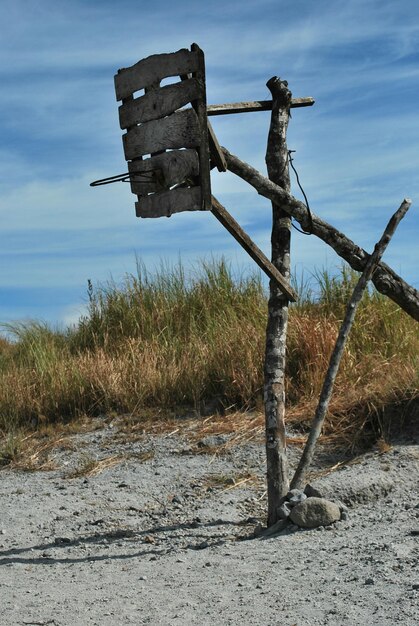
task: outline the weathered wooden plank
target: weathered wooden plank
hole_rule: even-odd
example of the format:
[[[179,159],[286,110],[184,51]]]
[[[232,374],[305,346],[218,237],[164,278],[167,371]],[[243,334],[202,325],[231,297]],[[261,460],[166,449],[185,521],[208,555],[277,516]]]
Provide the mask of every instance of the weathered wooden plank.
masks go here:
[[[164,216],[169,217],[173,214],[185,211],[192,211],[201,210],[202,206],[201,195],[201,191],[200,187],[194,187],[192,188],[180,188],[161,193],[149,195],[142,198],[135,204],[137,217],[148,218],[155,218]]]
[[[163,182],[161,170],[145,171],[141,176],[137,175],[137,177],[131,178],[130,183],[132,193],[137,195],[139,200],[150,193],[155,193],[166,189]],[[138,162],[147,162],[147,160]]]
[[[151,91],[140,97],[123,104],[119,108],[120,128],[125,129],[136,124],[150,121],[164,117],[171,114],[198,97],[202,86],[197,79],[191,79],[171,85],[163,86],[162,88]]]
[[[199,158],[199,175],[201,191],[202,210],[211,210],[211,192],[210,169],[210,158],[209,147],[208,128],[205,75],[205,58],[203,52],[195,42],[191,47],[192,51],[197,54],[198,62],[197,70],[193,73],[193,77],[198,79],[202,85],[202,89],[199,96],[192,104],[197,114],[200,128],[200,142],[198,150]]]
[[[174,185],[179,184],[198,176],[199,172],[199,163],[197,151],[193,149],[187,150],[174,150],[140,161],[133,161],[128,163],[129,171],[131,175],[131,189],[134,194],[143,195],[153,192],[158,192],[169,188]]]
[[[128,68],[123,68],[118,71],[114,78],[115,84],[116,100],[121,100],[131,94],[169,76],[178,76],[196,71],[199,63],[198,54],[185,49],[182,49],[174,53],[153,55],[139,61],[134,65]]]
[[[220,145],[210,122],[207,119],[208,133],[209,147],[211,159],[215,164],[219,172],[223,172],[227,171],[227,166],[225,158]]]
[[[272,100],[268,100],[266,101],[254,101],[233,103],[209,105],[207,107],[207,115],[212,116],[230,114],[249,112],[264,111],[268,111],[272,110]],[[291,108],[297,108],[301,107],[312,106],[315,102],[314,98],[310,97],[306,97],[302,98],[293,98],[291,101]]]
[[[297,293],[282,276],[275,266],[269,260],[228,212],[218,201],[213,195],[212,200],[212,212],[228,231],[240,244],[265,273],[273,280],[284,295],[293,302],[297,300]]]
[[[131,129],[127,134],[123,135],[123,140],[125,156],[126,160],[130,160],[143,155],[157,152],[164,149],[194,148],[199,146],[200,142],[200,127],[196,113],[193,109],[186,109],[175,113],[162,119],[150,121]]]

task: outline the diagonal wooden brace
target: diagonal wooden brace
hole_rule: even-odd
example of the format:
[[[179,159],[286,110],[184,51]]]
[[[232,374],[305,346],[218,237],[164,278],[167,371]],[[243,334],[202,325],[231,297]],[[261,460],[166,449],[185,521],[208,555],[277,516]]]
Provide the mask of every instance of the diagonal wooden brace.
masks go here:
[[[291,301],[295,302],[298,296],[296,292],[281,275],[281,274],[252,240],[225,208],[213,195],[212,198],[212,207],[211,211],[220,222],[245,250],[270,279],[274,280],[283,294]]]
[[[362,272],[369,257],[368,253],[351,240],[344,234],[312,212],[312,224],[310,223],[306,205],[283,190],[280,186],[276,185],[257,170],[231,153],[223,147],[223,151],[229,170],[250,184],[261,195],[281,205],[289,214],[299,222],[303,229],[308,230],[312,226],[313,233],[327,244],[356,271]],[[394,301],[415,320],[419,321],[419,291],[407,283],[381,260],[372,276],[372,281],[377,290]]]

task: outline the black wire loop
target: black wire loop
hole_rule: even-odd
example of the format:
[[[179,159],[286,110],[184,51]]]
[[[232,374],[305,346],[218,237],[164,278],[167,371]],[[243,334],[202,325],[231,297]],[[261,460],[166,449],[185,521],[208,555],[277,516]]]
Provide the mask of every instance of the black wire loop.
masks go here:
[[[118,182],[150,182],[153,176],[153,174],[156,170],[153,171],[138,173],[132,173],[128,172],[109,177],[91,182],[89,186],[93,187],[110,184]]]
[[[303,231],[294,224],[292,225],[296,230],[302,234],[307,235],[313,235],[313,222],[312,215],[307,197],[305,192],[300,182],[298,173],[293,163],[293,159],[291,155],[296,151],[294,150],[288,150],[287,160],[295,174],[298,185],[304,197],[309,219],[309,228],[307,231]]]
[[[156,170],[147,172],[135,173],[126,172],[118,175],[97,180],[90,183],[90,186],[93,187],[121,182],[150,182]],[[292,153],[297,152],[294,150],[288,150],[285,165],[284,163],[283,173],[288,165],[290,165],[295,174],[297,183],[304,197],[309,219],[309,228],[306,232],[298,228],[293,222],[292,225],[296,230],[302,234],[307,235],[313,234],[313,221],[308,199],[300,181],[298,173],[293,163]]]

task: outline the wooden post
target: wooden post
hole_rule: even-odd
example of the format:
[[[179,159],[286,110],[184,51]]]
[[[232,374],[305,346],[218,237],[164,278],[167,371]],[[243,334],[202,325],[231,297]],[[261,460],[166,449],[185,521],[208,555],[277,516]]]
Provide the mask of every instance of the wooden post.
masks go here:
[[[288,314],[288,300],[281,292],[275,282],[271,280],[266,339],[264,382],[267,470],[268,516],[267,524],[270,528],[278,519],[277,510],[281,497],[287,493],[289,485],[285,425],[285,367]],[[289,193],[290,185],[288,166],[288,154],[286,138],[291,100],[291,93],[286,82],[274,77],[268,81],[267,86],[272,94],[272,110],[266,157],[269,179]],[[271,241],[272,247],[272,262],[288,283],[290,275],[290,240],[291,218],[278,204],[272,202],[273,220]]]

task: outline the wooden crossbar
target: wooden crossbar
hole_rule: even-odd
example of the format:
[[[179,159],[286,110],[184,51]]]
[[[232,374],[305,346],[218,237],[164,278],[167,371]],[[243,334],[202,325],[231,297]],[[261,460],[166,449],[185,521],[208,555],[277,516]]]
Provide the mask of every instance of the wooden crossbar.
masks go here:
[[[266,101],[254,101],[233,103],[209,105],[207,107],[207,115],[212,116],[261,111],[268,111],[272,110],[272,100],[268,100]],[[305,97],[303,98],[293,98],[291,101],[291,108],[297,108],[311,106],[316,102],[313,97]]]

